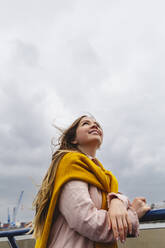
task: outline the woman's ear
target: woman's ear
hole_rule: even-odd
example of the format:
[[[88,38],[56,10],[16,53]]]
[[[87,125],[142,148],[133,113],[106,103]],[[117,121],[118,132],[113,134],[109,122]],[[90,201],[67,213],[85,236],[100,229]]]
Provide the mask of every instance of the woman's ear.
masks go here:
[[[70,143],[74,144],[78,144],[79,143],[75,140]]]

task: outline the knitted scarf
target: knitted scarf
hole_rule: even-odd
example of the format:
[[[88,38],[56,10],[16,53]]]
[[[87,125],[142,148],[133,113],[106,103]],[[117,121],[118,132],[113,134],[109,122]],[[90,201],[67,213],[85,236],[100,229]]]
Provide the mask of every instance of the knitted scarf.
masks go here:
[[[64,184],[72,180],[81,180],[93,185],[100,189],[102,192],[102,209],[107,210],[107,198],[106,200],[107,193],[113,192],[118,193],[118,185],[117,180],[113,174],[109,171],[105,170],[101,163],[97,160],[99,166],[95,164],[92,160],[85,155],[81,153],[77,152],[70,152],[64,155],[59,164],[58,167],[55,178],[54,188],[49,207],[42,234],[40,238],[37,239],[36,243],[35,248],[46,248],[53,218],[53,216],[58,198],[60,196],[60,192]],[[114,243],[101,243],[95,242],[95,248],[116,248],[118,244]]]

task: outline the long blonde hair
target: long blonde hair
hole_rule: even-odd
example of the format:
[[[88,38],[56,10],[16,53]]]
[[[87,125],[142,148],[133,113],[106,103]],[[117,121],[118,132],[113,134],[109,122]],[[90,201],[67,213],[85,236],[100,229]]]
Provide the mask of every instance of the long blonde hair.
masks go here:
[[[75,140],[76,136],[76,131],[79,124],[82,118],[86,117],[86,115],[83,115],[74,121],[70,127],[62,132],[61,136],[60,136],[58,141],[59,147],[53,155],[52,157],[52,161],[48,170],[42,182],[42,184],[34,200],[33,205],[34,209],[36,210],[36,214],[33,221],[33,226],[32,230],[33,232],[33,236],[36,238],[40,237],[43,231],[44,223],[47,215],[50,202],[53,191],[55,178],[56,173],[58,165],[61,159],[67,152],[74,151],[78,151],[77,145],[71,143]]]

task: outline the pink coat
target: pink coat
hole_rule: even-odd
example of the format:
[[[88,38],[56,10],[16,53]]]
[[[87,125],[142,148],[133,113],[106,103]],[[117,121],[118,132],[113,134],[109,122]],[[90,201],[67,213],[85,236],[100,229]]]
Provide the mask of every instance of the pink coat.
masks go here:
[[[53,222],[49,238],[48,248],[74,248],[72,247],[81,248],[94,248],[94,241],[99,242],[104,242],[106,243],[114,241],[113,234],[111,229],[109,229],[107,211],[101,209],[102,197],[101,191],[97,188],[82,181],[71,181],[65,184],[61,193],[58,204],[59,213],[57,219]],[[138,219],[136,213],[131,210],[128,211],[133,224],[133,231],[135,237],[138,231]],[[127,197],[117,194],[118,197],[122,199],[128,208],[128,202]]]

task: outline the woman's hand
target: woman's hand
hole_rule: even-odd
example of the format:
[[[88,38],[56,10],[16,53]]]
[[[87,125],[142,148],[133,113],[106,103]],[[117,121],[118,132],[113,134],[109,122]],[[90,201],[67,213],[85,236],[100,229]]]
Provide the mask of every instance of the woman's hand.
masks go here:
[[[119,238],[121,242],[124,242],[126,239],[127,233],[131,234],[132,232],[132,224],[128,215],[127,209],[126,208],[121,200],[117,198],[115,198],[111,200],[108,212],[110,227],[111,228],[112,228],[115,240],[119,240]]]
[[[151,209],[148,205],[147,206],[146,199],[143,197],[137,197],[133,200],[132,205],[133,209],[135,210],[138,216],[138,218],[139,218],[143,217],[145,213]]]

